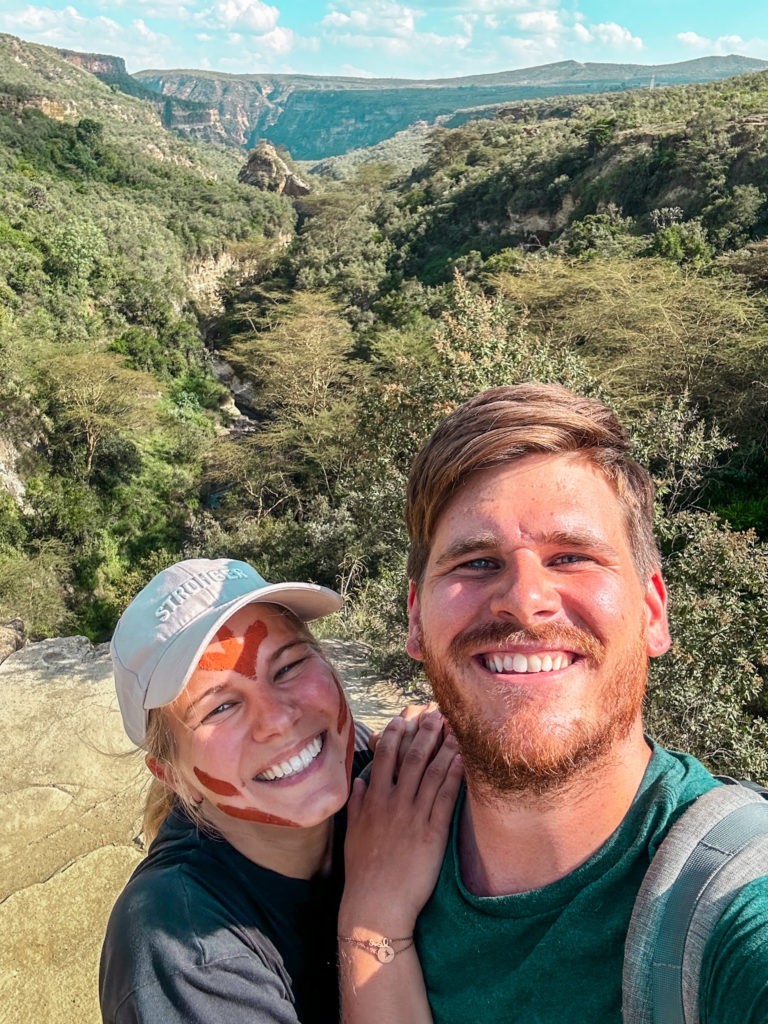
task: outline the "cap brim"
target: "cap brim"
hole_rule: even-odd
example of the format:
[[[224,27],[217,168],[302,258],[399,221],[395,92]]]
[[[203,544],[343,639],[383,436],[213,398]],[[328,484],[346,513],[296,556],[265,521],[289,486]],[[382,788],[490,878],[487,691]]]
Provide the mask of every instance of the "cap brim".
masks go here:
[[[188,625],[169,643],[153,672],[144,699],[144,710],[160,707],[173,701],[183,690],[199,662],[205,649],[223,624],[241,608],[254,603],[274,603],[287,608],[303,621],[309,621],[337,612],[344,605],[341,596],[328,588],[308,583],[282,583],[267,585],[244,594],[226,604],[212,610]]]

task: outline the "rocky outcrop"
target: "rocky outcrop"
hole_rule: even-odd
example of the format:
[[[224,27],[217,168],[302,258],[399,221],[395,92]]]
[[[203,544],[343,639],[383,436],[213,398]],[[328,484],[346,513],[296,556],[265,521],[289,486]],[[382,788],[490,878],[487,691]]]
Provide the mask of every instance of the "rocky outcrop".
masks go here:
[[[0,436],[0,488],[9,494],[20,507],[25,507],[25,486],[17,471],[17,465],[19,457],[19,453],[15,445],[9,438]]]
[[[140,754],[132,751],[123,733],[112,682],[107,644],[94,646],[83,636],[35,642],[10,656],[0,666],[0,791],[3,809],[0,831],[0,942],[0,1020],[13,1024],[42,1021],[46,1024],[96,1024],[100,1019],[97,1001],[98,958],[107,917],[118,892],[143,855],[140,818],[143,792],[148,776]],[[379,728],[405,703],[399,692],[367,674],[367,649],[362,645],[327,640],[326,646],[344,681],[356,716]]]
[[[258,397],[257,389],[248,381],[244,381],[239,377],[230,363],[219,354],[212,353],[212,370],[216,379],[227,387],[235,406],[238,410],[256,408]]]
[[[274,192],[295,198],[307,195],[311,190],[310,185],[292,171],[271,144],[262,141],[252,152],[245,167],[241,169],[237,179],[244,183],[252,185],[264,191]]]
[[[0,663],[6,660],[8,656],[20,650],[25,646],[26,638],[26,630],[23,621],[17,618],[0,624]]]
[[[57,53],[70,63],[95,75],[104,75],[121,76],[128,75],[124,59],[120,57],[110,55],[93,53],[84,53],[58,48],[53,48]]]

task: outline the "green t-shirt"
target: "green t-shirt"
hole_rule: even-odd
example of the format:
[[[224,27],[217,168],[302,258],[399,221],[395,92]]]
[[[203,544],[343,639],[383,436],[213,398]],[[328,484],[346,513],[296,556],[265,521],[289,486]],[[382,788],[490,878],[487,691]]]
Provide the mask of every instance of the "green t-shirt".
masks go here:
[[[693,799],[717,784],[698,760],[654,746],[654,752],[636,798],[618,829],[586,863],[564,878],[544,888],[510,896],[476,897],[466,890],[458,873],[457,832],[461,797],[437,887],[417,923],[416,938],[435,1024],[621,1024],[621,984],[624,944],[634,901],[649,863],[668,830]],[[701,1024],[768,1024],[768,875],[744,888],[714,932],[704,957],[701,993]]]

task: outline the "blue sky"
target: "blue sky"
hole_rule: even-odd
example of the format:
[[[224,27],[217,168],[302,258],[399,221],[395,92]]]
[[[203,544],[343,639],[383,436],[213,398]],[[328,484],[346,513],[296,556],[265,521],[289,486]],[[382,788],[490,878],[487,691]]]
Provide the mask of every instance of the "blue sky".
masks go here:
[[[564,60],[653,64],[681,61],[705,55],[735,53],[768,60],[768,3],[764,0],[639,0],[621,3],[599,0],[276,0],[55,0],[39,4],[4,0],[0,14],[0,31],[48,45],[124,56],[129,70],[173,68],[207,69],[236,73],[294,73],[380,77],[435,78],[495,72]]]

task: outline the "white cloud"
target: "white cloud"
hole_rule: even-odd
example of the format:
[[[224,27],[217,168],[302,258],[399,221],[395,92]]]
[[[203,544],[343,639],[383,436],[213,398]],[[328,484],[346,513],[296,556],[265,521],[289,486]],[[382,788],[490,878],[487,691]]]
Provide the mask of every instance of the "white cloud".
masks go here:
[[[59,10],[29,5],[21,11],[11,14],[0,14],[0,25],[9,30],[43,33],[70,32],[74,30],[82,31],[90,24],[111,31],[119,30],[119,26],[111,19],[101,16],[90,19],[83,17],[72,5]]]
[[[518,66],[525,67],[551,62],[560,58],[559,39],[541,35],[529,38],[504,36],[500,38],[500,43],[506,52]]]
[[[703,36],[693,30],[677,34],[676,38],[683,45],[695,51],[715,55],[726,55],[734,53],[765,59],[768,48],[768,40],[759,38],[745,39],[738,35],[724,35],[714,39]]]
[[[515,20],[520,30],[535,33],[553,33],[557,32],[562,28],[558,11],[534,11],[521,13],[515,16]]]
[[[461,35],[467,37],[471,37],[473,33],[475,25],[477,21],[477,16],[470,14],[456,15],[452,20],[457,27]]]
[[[139,6],[145,9],[143,14],[149,18],[155,17],[178,20],[185,20],[189,18],[190,13],[187,5],[180,4],[177,0],[127,0],[116,0],[101,0],[100,6],[108,7],[113,6]]]
[[[473,13],[495,12],[508,13],[515,10],[533,8],[538,10],[558,6],[557,0],[475,0],[469,5],[462,2],[455,5],[458,10],[465,11],[468,5]],[[428,0],[421,0],[422,7],[435,6],[439,9],[444,10],[445,6],[442,0],[437,0],[433,3]],[[453,6],[449,4],[449,9]]]
[[[0,12],[0,30],[19,35],[34,42],[60,48],[110,54],[124,58],[129,70],[151,67],[162,68],[179,64],[181,55],[174,40],[162,33],[154,31],[143,19],[136,19],[128,24],[121,25],[111,18],[101,15],[86,18],[72,4],[60,10],[29,5],[21,11],[11,14]]]
[[[344,77],[363,78],[370,79],[378,77],[374,73],[356,66],[347,64],[343,64],[341,68],[339,74]]]
[[[696,49],[708,49],[714,44],[708,39],[692,31],[690,32],[677,33],[676,39],[684,45]]]
[[[458,14],[451,20],[457,31],[444,34],[433,31],[420,30],[419,21],[427,16],[424,11],[393,0],[336,0],[321,24],[325,47],[341,46],[381,55],[390,60],[391,70],[376,73],[390,77],[419,77],[425,74],[435,78],[435,63],[439,69],[436,73],[448,76],[459,73],[454,64],[471,44],[478,17],[471,13]],[[436,59],[430,70],[426,72],[425,58],[432,54]]]
[[[206,20],[210,27],[218,27],[224,29],[243,30],[261,34],[269,33],[276,27],[279,16],[279,10],[258,0],[222,0],[202,13],[201,17]]]
[[[629,49],[640,50],[644,46],[641,37],[633,36],[628,29],[613,22],[604,22],[591,27],[592,32],[603,45],[617,50]]]
[[[573,27],[573,34],[577,41],[583,43],[588,43],[593,42],[594,38],[588,28],[580,22],[577,21]]]
[[[263,35],[259,38],[259,45],[269,53],[276,55],[281,55],[286,54],[292,51],[294,44],[294,34],[292,30],[284,27],[276,26],[273,30]]]
[[[415,34],[416,20],[420,13],[411,8],[390,0],[374,0],[365,7],[349,8],[345,11],[338,6],[322,19],[321,27],[331,33],[340,32],[346,36],[371,35],[393,36],[401,38],[406,38]]]

